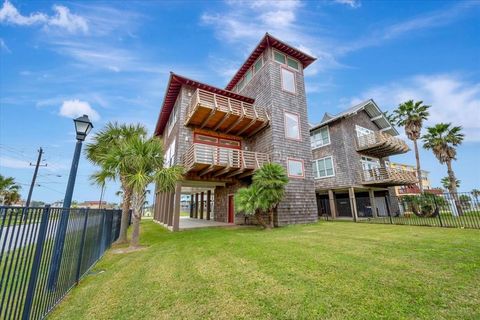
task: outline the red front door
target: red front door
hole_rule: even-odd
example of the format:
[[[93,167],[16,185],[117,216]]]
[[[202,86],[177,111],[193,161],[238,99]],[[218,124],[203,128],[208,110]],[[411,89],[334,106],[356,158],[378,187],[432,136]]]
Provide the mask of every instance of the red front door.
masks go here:
[[[234,223],[234,195],[228,195],[228,223]]]

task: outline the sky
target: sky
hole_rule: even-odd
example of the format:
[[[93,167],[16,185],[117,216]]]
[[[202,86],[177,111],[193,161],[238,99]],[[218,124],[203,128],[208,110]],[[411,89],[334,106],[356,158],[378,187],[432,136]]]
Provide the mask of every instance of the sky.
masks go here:
[[[426,127],[442,121],[462,126],[466,136],[464,143],[458,148],[458,159],[453,166],[464,192],[480,186],[480,171],[477,166],[480,156],[480,1],[358,1],[354,0],[320,1],[178,1],[110,1],[106,2],[20,1],[9,0],[0,6],[0,174],[14,177],[22,185],[22,196],[26,198],[39,146],[43,148],[46,167],[41,167],[32,199],[50,202],[63,199],[75,143],[73,118],[87,113],[93,121],[94,132],[110,121],[144,124],[152,134],[161,105],[170,71],[223,88],[266,31],[318,58],[305,72],[309,121],[313,124],[319,122],[325,112],[337,113],[363,100],[373,98],[383,110],[392,110],[408,99],[421,100],[432,106]],[[79,201],[99,199],[100,189],[88,180],[95,169],[82,155],[73,199]],[[422,169],[429,170],[433,186],[440,186],[440,179],[447,174],[445,166],[440,164],[430,151],[421,150]],[[107,186],[105,199],[110,202],[119,201],[114,194],[119,188],[116,182]],[[392,161],[415,164],[413,151],[403,155],[392,157]],[[406,136],[400,127],[401,137]]]

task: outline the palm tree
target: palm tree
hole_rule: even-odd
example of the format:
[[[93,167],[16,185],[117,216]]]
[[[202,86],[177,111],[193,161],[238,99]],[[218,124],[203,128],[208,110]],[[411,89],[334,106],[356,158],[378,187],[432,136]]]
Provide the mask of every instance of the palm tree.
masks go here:
[[[254,215],[260,224],[265,228],[274,228],[274,212],[279,203],[283,198],[285,191],[285,187],[288,182],[288,178],[284,168],[281,165],[273,163],[269,163],[263,165],[259,170],[254,173],[252,185],[247,188],[243,188],[237,191],[235,202],[237,207],[237,210],[247,215]],[[264,213],[268,213],[269,217],[269,225],[265,224],[262,215]]]
[[[140,224],[143,206],[144,206],[147,187],[150,183],[156,183],[157,189],[162,192],[172,191],[175,187],[178,181],[182,178],[183,168],[175,166],[164,168],[163,157],[163,146],[161,140],[155,137],[149,139],[141,137],[135,137],[125,142],[122,147],[125,151],[126,156],[123,160],[129,169],[125,177],[125,183],[132,191],[133,219],[133,229],[130,247],[134,248],[139,246]]]
[[[432,127],[427,127],[427,133],[421,138],[424,142],[423,146],[425,149],[432,150],[434,154],[441,164],[447,164],[449,183],[448,189],[454,198],[455,204],[460,215],[462,213],[461,206],[457,194],[457,181],[452,166],[452,161],[456,159],[456,147],[460,145],[464,139],[464,135],[460,126],[456,126],[452,127],[450,123],[439,123]]]
[[[450,178],[448,176],[441,179],[441,183],[444,188],[448,190],[450,190],[450,186],[451,182],[450,183]],[[460,186],[461,181],[457,179],[456,178],[455,184],[456,188],[459,188]]]
[[[419,182],[419,187],[421,192],[423,193],[423,185],[420,162],[419,152],[418,148],[417,141],[421,137],[421,133],[423,121],[427,120],[429,113],[428,109],[431,107],[423,104],[423,101],[419,101],[415,102],[413,100],[409,100],[399,105],[399,106],[394,112],[394,117],[396,121],[398,126],[403,126],[406,134],[409,139],[413,141],[416,160],[417,171],[417,175]]]
[[[16,180],[12,177],[4,177],[4,176],[0,174],[0,197],[3,198],[3,203],[7,205],[10,205],[19,201],[21,197],[20,196],[19,192],[21,188],[15,181]]]
[[[133,138],[146,137],[147,131],[142,125],[132,125],[113,123],[108,123],[103,129],[94,136],[92,142],[87,145],[86,150],[87,158],[92,162],[101,168],[92,176],[92,180],[99,185],[103,185],[109,180],[119,180],[121,184],[122,193],[122,216],[119,237],[116,244],[127,243],[127,231],[129,219],[129,212],[131,205],[132,190],[126,183],[125,177],[129,169],[124,160],[125,155],[125,149],[122,145]]]
[[[475,202],[479,203],[478,202],[478,198],[480,195],[480,190],[478,189],[472,189],[472,191],[471,191],[473,198],[474,196]]]

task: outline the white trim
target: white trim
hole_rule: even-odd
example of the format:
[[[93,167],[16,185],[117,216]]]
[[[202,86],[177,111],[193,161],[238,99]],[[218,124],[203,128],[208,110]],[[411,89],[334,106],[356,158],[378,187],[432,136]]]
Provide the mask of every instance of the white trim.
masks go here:
[[[376,116],[372,118],[369,119],[372,121],[378,120],[383,118],[385,116],[382,114],[377,116]]]
[[[322,127],[321,127],[314,130],[310,131],[311,132],[310,137],[310,142],[311,150],[315,150],[329,145],[331,144],[331,138],[329,130],[329,126],[327,125]],[[324,144],[320,146],[314,147],[312,147],[312,143],[311,142],[312,138],[315,134],[313,133],[316,131],[320,131],[324,128],[326,128],[328,135],[328,143]]]
[[[334,159],[333,155],[328,155],[330,156],[325,156],[325,157],[312,160],[313,164],[316,169],[317,170],[314,170],[314,179],[321,179],[334,177],[336,174],[335,170]],[[320,175],[320,171],[318,167],[318,161],[322,161],[321,160],[325,161],[325,159],[327,159],[329,158],[331,159],[332,169],[332,175],[321,176],[317,176],[315,173],[317,173]],[[325,168],[325,173],[327,173],[327,171]]]

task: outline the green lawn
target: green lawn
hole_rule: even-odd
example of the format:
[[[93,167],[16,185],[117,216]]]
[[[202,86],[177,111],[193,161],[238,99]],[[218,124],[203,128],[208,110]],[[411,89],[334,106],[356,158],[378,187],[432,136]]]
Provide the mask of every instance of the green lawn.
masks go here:
[[[322,222],[312,225],[280,228],[273,231],[263,231],[253,228],[207,229],[170,233],[152,222],[143,222],[142,227],[142,240],[147,249],[129,254],[113,254],[109,251],[95,269],[106,271],[88,276],[73,290],[53,313],[50,319],[342,319],[480,319],[480,231],[468,230],[365,224],[357,224],[349,222]]]

